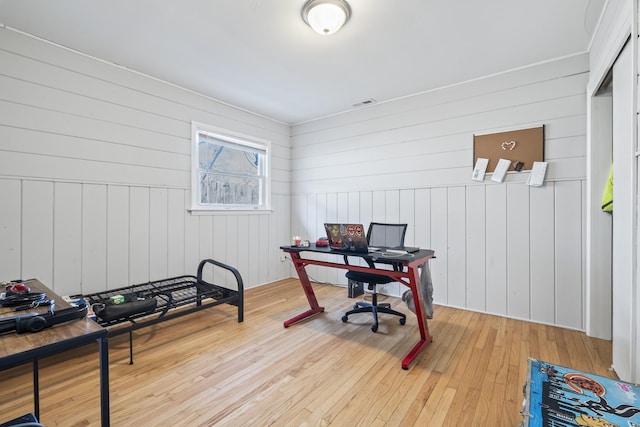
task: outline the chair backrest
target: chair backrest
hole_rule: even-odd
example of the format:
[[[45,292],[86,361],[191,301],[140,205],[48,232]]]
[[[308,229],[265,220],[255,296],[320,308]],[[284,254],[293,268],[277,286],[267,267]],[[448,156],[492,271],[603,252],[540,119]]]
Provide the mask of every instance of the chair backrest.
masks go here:
[[[404,242],[407,226],[407,224],[392,224],[371,222],[367,234],[367,239],[369,246],[378,247],[387,247],[391,248],[395,247],[404,246]]]

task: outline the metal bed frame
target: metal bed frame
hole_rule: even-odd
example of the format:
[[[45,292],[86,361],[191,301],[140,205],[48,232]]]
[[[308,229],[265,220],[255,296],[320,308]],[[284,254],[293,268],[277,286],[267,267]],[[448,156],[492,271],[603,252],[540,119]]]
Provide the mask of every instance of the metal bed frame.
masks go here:
[[[130,364],[133,364],[133,331],[171,319],[182,316],[211,307],[223,304],[237,306],[238,312],[238,323],[243,322],[244,303],[243,290],[243,281],[237,269],[228,265],[212,259],[204,259],[199,264],[196,276],[186,275],[139,284],[80,296],[92,307],[107,305],[113,296],[124,295],[133,296],[137,299],[144,300],[155,299],[157,303],[152,310],[128,313],[124,316],[109,320],[104,320],[97,316],[96,320],[100,325],[109,329],[109,336],[114,336],[129,332]],[[207,264],[219,267],[232,273],[235,278],[237,290],[224,285],[218,285],[208,282],[202,278],[203,270]],[[126,322],[130,323],[126,327],[110,328],[113,326],[120,325]]]

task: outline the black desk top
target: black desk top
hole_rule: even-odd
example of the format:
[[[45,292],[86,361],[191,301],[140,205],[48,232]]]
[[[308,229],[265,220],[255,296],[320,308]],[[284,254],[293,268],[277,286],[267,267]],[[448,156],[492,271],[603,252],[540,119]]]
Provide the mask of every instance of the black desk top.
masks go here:
[[[280,249],[291,252],[302,252],[306,251],[311,252],[345,256],[353,256],[371,260],[372,261],[382,263],[408,263],[418,259],[422,259],[432,257],[434,256],[434,251],[429,249],[421,249],[415,252],[406,254],[387,252],[383,250],[366,253],[359,253],[351,251],[339,250],[333,249],[329,247],[318,247],[313,243],[308,246],[280,246]]]

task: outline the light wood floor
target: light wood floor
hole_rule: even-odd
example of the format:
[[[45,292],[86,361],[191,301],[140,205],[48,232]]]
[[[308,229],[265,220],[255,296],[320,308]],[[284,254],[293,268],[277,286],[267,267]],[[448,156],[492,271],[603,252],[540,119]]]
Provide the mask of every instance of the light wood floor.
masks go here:
[[[320,302],[327,312],[285,330],[283,321],[308,308],[298,280],[287,280],[246,291],[245,322],[238,324],[233,307],[219,307],[137,331],[134,336],[134,365],[129,365],[127,334],[110,339],[111,418],[113,426],[430,426],[517,426],[521,420],[522,388],[526,374],[528,356],[610,377],[611,343],[586,337],[583,333],[438,306],[429,325],[434,341],[408,370],[401,370],[401,360],[419,339],[415,317],[399,299],[391,299],[395,308],[410,314],[404,327],[392,316],[383,316],[378,333],[371,333],[369,314],[353,316],[346,325],[339,318],[354,302],[346,297],[346,289],[324,285],[314,285]],[[48,426],[99,426],[98,366],[97,347],[93,345],[41,360],[41,421]],[[33,410],[30,365],[0,372],[0,423]]]

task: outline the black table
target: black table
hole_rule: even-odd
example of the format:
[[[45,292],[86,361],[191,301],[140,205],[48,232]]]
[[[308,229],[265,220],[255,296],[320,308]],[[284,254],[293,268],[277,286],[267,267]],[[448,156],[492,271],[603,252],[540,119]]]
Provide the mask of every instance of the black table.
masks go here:
[[[13,332],[0,335],[0,370],[5,370],[29,362],[33,363],[34,412],[37,419],[40,420],[38,363],[38,359],[96,341],[99,343],[100,387],[101,425],[106,427],[110,425],[109,399],[108,331],[87,317],[56,325],[38,332],[18,334]],[[71,307],[63,299],[36,279],[32,279],[23,282],[30,287],[32,292],[45,292],[49,299],[54,299],[56,309],[62,309]],[[11,307],[0,307],[0,318],[17,315]],[[44,314],[49,308],[38,308],[27,312],[36,311]]]
[[[347,251],[335,250],[328,247],[317,247],[313,244],[307,247],[289,246],[280,246],[283,251],[289,253],[300,280],[304,292],[311,308],[283,322],[285,328],[297,322],[324,311],[324,307],[319,305],[305,269],[307,265],[316,265],[334,268],[378,274],[388,276],[410,288],[414,299],[420,335],[420,340],[405,357],[402,362],[402,368],[407,369],[422,349],[433,341],[428,329],[426,314],[422,293],[419,288],[420,284],[419,267],[434,256],[434,250],[421,249],[416,252],[407,254],[391,253],[383,251],[363,254]],[[402,266],[399,271],[340,263],[311,259],[301,257],[304,252],[321,253],[330,255],[351,256],[358,257],[378,263]]]

